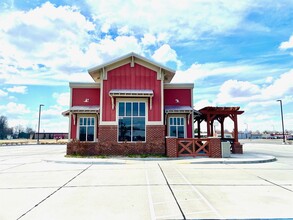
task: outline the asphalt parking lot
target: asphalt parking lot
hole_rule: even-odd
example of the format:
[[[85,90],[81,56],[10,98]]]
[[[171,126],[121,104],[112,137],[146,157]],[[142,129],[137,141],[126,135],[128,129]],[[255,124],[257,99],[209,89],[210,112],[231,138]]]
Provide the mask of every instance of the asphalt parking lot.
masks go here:
[[[0,147],[0,219],[98,219],[195,219],[286,218],[293,218],[293,145],[246,143],[243,151],[273,155],[277,156],[277,161],[268,163],[238,164],[195,164],[190,162],[194,160],[146,160],[122,158],[97,159],[98,163],[93,164],[87,163],[59,163],[65,153],[65,145],[38,145]],[[53,162],[57,158],[59,162]]]

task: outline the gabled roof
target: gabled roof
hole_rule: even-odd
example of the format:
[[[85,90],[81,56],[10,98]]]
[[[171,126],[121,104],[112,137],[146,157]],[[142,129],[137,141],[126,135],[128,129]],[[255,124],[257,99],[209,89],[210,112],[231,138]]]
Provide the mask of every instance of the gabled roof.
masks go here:
[[[171,69],[156,62],[139,55],[133,52],[123,56],[110,61],[100,65],[88,69],[88,72],[94,80],[95,82],[99,82],[102,77],[105,77],[105,73],[110,70],[114,69],[120,66],[124,65],[128,63],[132,66],[134,66],[136,62],[137,63],[141,65],[151,69],[155,71],[160,75],[161,73],[164,74],[164,81],[169,83],[172,79],[175,74],[176,71]]]

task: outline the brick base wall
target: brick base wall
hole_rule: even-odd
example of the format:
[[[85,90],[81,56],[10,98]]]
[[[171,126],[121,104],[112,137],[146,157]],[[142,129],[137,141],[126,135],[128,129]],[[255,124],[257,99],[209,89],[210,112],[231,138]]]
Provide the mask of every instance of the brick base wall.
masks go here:
[[[166,155],[169,157],[177,157],[177,155],[178,147],[176,143],[177,139],[178,138],[171,137],[167,137],[166,140]]]
[[[102,143],[105,142],[117,142],[117,126],[113,125],[100,125],[99,128],[98,141]]]
[[[76,140],[72,141],[67,144],[67,155],[82,155],[86,156],[97,155],[118,155],[141,154],[155,154],[166,155],[169,157],[177,157],[178,145],[177,147],[176,142],[177,138],[167,137],[165,141],[165,126],[161,126],[157,125],[146,126],[146,142],[139,142],[133,143],[129,142],[117,143],[117,126],[108,126],[104,125],[99,127],[99,142],[81,142]],[[222,158],[221,145],[221,140],[218,138],[211,138],[209,148],[210,154],[209,156],[213,158]],[[242,145],[238,146],[234,146],[234,150],[238,153],[242,152]]]
[[[88,156],[96,155],[118,155],[141,154],[155,154],[164,155],[166,154],[165,145],[165,126],[156,125],[146,126],[146,142],[139,142],[133,143],[129,142],[117,143],[117,126],[112,125],[108,126],[104,125],[100,125],[99,128],[98,142],[87,142],[73,141],[67,144],[67,155],[90,155]]]
[[[209,145],[210,149],[209,147],[210,151],[210,156],[208,157],[216,158],[220,158],[222,157],[221,144],[221,140],[218,138],[211,138],[210,141],[210,147]]]

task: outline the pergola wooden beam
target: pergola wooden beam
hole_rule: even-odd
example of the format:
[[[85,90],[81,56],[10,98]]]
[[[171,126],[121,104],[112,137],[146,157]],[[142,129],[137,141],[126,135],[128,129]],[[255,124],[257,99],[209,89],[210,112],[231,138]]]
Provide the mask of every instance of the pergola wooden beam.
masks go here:
[[[225,118],[229,117],[234,123],[234,138],[235,142],[238,142],[238,126],[237,115],[241,115],[245,111],[239,111],[240,107],[213,107],[209,106],[199,110],[202,116],[195,118],[195,122],[196,120],[198,124],[198,134],[200,134],[200,124],[204,119],[207,123],[207,136],[211,136],[215,133],[214,132],[213,126],[214,120],[220,121],[219,122],[221,126],[221,136],[224,137],[224,124]]]

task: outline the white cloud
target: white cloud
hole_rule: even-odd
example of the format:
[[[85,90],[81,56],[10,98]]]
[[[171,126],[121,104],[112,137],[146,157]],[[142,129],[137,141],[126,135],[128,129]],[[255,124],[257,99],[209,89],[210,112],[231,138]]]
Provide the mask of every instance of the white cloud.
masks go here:
[[[204,66],[205,65],[195,63],[190,66],[190,68],[184,71],[177,71],[172,81],[174,83],[186,83],[186,79],[190,79],[187,81],[192,82],[193,82],[198,79],[203,78],[211,74],[211,72],[205,69]]]
[[[111,25],[107,23],[104,23],[101,28],[101,31],[104,33],[108,33],[111,27]]]
[[[155,51],[154,50],[154,55],[153,53],[152,58],[158,62],[165,64],[168,62],[172,62],[172,61],[176,63],[179,68],[182,64],[180,60],[178,59],[176,51],[171,48],[170,45],[166,44],[163,45]]]
[[[153,35],[149,33],[146,33],[141,40],[142,44],[146,46],[153,45],[155,45],[157,41],[156,37]]]
[[[0,52],[0,61],[2,65],[0,67],[0,81],[13,84],[48,84],[52,81],[51,76],[57,75],[65,72],[69,74],[79,72],[83,69],[84,70],[94,63],[100,60],[98,52],[93,53],[91,43],[96,35],[89,34],[95,30],[95,25],[86,19],[76,8],[67,6],[61,6],[57,7],[48,2],[38,7],[28,11],[12,11],[0,14],[0,44],[2,49]],[[65,82],[68,82],[68,77]]]
[[[279,49],[283,50],[287,50],[288,49],[293,48],[293,35],[288,39],[290,40],[281,43],[279,47]]]
[[[259,87],[258,86],[246,81],[228,80],[222,84],[221,89],[220,87],[220,92],[217,97],[217,102],[221,103],[242,102],[247,101],[251,96],[260,95],[261,91]]]
[[[272,83],[273,79],[273,78],[274,77],[270,76],[266,78],[265,81],[267,83]]]
[[[205,99],[199,101],[194,104],[194,109],[199,110],[205,107],[210,106],[215,106],[215,103]]]
[[[7,91],[11,92],[16,93],[26,94],[27,92],[27,86],[14,86],[12,87],[7,89]]]
[[[42,116],[41,121],[42,119],[41,127],[41,131],[45,130],[45,132],[68,132],[68,118],[63,116],[61,113],[66,110],[66,108],[64,109],[64,103],[62,103],[63,105],[57,105],[49,106],[48,108],[44,108],[42,111]],[[64,93],[60,93],[62,94],[56,94],[52,96],[59,97],[64,97],[67,95]],[[36,112],[36,116],[37,118],[37,114]],[[62,99],[58,100],[61,101],[61,100]]]
[[[64,118],[61,118],[57,121],[47,120],[43,120],[43,124],[41,124],[41,131],[50,132],[62,132],[67,133],[68,131],[68,118],[62,117]]]
[[[109,59],[113,59],[115,57],[119,57],[126,54],[131,52],[135,52],[139,54],[143,54],[143,50],[137,39],[133,36],[119,36],[113,39],[109,36],[107,38],[100,40],[99,44],[92,45],[95,49],[100,55],[105,60]]]
[[[8,126],[14,128],[12,127],[21,126],[22,128],[31,127],[34,131],[36,128],[36,126],[32,126],[31,121],[27,119],[19,118],[8,118]]]
[[[185,0],[179,1],[175,0],[147,1],[131,1],[103,0],[99,1],[91,0],[87,0],[92,13],[93,13],[97,23],[104,29],[104,24],[119,29],[127,24],[129,30],[134,31],[140,35],[150,33],[166,43],[170,41],[179,41],[189,39],[196,39],[207,33],[212,34],[218,34],[225,33],[238,27],[238,25],[243,23],[247,10],[254,6],[253,2],[249,0],[233,2],[234,1],[211,1],[201,0],[193,1]]]
[[[30,111],[25,104],[20,104],[13,102],[9,102],[9,103],[5,105],[1,105],[0,108],[0,110],[4,113],[8,115],[23,115],[29,113],[30,113]]]
[[[293,92],[293,85],[292,81],[293,77],[293,69],[283,74],[270,85],[266,88],[263,90],[262,94],[266,99],[270,99],[274,98],[275,99],[284,96],[288,94],[292,94]]]
[[[53,98],[55,98],[57,103],[61,106],[69,106],[70,97],[70,93],[66,92],[68,93],[53,93]]]
[[[0,89],[0,97],[3,97],[8,95],[8,93]]]
[[[231,63],[227,62],[219,62],[215,63],[203,63],[205,64],[196,63],[192,64],[188,69],[184,70],[178,70],[172,81],[172,82],[185,83],[187,78],[189,82],[193,82],[197,80],[206,78],[212,76],[218,76],[222,78],[226,76],[232,77],[235,76],[241,76],[245,73],[246,78],[250,77],[254,79],[256,74],[261,75],[261,74],[274,73],[276,70],[271,67],[273,66],[268,66],[254,65],[243,62],[235,62]]]
[[[283,98],[287,97],[289,101],[289,98],[293,92],[293,84],[290,82],[293,77],[293,70],[292,70],[280,75],[280,77],[275,80],[270,84],[261,88],[257,85],[247,81],[229,80],[223,83],[220,89],[220,92],[217,97],[217,102],[225,104],[226,103],[235,103],[255,102],[255,105],[267,104],[270,105],[277,99]]]

